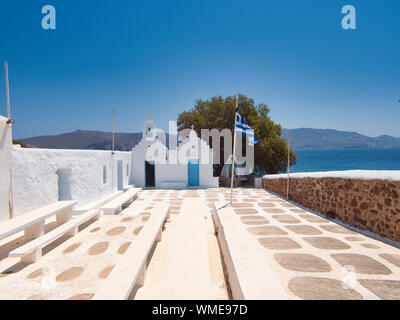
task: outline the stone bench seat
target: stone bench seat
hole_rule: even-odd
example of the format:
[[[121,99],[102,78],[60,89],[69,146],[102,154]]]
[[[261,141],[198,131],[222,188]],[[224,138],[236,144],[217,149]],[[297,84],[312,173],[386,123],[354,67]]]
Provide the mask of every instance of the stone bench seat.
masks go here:
[[[286,300],[287,296],[278,279],[262,253],[261,249],[257,241],[247,232],[240,219],[228,202],[213,203],[213,210],[212,215],[219,244],[226,268],[233,299],[236,300]]]
[[[156,241],[161,241],[162,233],[162,228],[169,215],[169,204],[159,204],[154,207],[150,217],[139,234],[122,257],[93,298],[93,300],[127,300],[129,297],[135,284],[141,286],[144,284],[148,257]]]
[[[101,210],[102,210],[104,214],[109,215],[116,214],[123,210],[122,209],[123,205],[125,205],[131,203],[137,195],[141,188],[131,188],[119,196],[115,198],[109,202],[101,206]]]
[[[34,263],[40,259],[42,255],[42,248],[60,238],[61,236],[66,235],[74,236],[78,231],[79,226],[95,217],[99,219],[102,213],[100,209],[94,209],[83,214],[78,217],[71,220],[65,223],[51,231],[40,237],[33,240],[22,246],[15,249],[11,252],[9,254],[10,257],[21,257],[21,261],[24,262]]]
[[[59,225],[71,219],[72,208],[76,203],[76,201],[59,201],[54,203],[53,203],[16,217],[0,224],[0,240],[8,237],[21,231],[25,231],[25,239],[28,240],[34,239],[43,235],[44,233],[44,224],[46,219],[55,215]]]
[[[74,208],[73,213],[73,215],[75,215],[83,213],[87,211],[99,208],[106,203],[111,201],[117,197],[123,194],[123,191],[118,191],[111,194],[105,196],[97,200],[84,205],[78,208]]]

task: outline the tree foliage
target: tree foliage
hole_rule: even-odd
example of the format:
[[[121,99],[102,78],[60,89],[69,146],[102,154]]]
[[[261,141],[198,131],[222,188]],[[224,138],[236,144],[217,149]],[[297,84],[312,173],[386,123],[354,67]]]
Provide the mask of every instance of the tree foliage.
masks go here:
[[[274,123],[269,116],[270,109],[267,105],[263,103],[256,105],[253,99],[241,94],[239,96],[239,112],[249,126],[254,129],[256,139],[260,141],[255,146],[255,172],[259,174],[271,174],[287,171],[287,162],[288,150],[286,140],[281,137],[282,129],[280,125]],[[236,102],[236,96],[229,96],[225,98],[219,96],[206,100],[197,100],[194,107],[190,111],[185,111],[179,114],[177,123],[179,129],[190,128],[192,124],[200,137],[200,129],[211,129],[215,128],[219,130],[227,128],[233,131]],[[291,151],[290,158],[291,165],[295,164],[297,160],[297,156]]]

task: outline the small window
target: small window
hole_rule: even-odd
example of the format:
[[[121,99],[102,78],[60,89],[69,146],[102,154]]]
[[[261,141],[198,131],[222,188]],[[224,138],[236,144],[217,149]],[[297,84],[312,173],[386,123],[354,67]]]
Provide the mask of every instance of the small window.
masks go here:
[[[127,164],[126,167],[126,176],[129,176],[129,164]]]
[[[103,166],[103,183],[104,185],[107,181],[107,171],[106,166]]]

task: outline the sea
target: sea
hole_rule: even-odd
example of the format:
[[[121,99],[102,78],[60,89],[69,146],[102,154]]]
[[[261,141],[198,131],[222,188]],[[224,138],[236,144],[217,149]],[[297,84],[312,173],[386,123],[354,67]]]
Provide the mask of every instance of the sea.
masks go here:
[[[293,151],[297,154],[298,160],[296,165],[290,167],[290,172],[313,172],[332,171],[355,170],[400,170],[400,149],[298,149]]]

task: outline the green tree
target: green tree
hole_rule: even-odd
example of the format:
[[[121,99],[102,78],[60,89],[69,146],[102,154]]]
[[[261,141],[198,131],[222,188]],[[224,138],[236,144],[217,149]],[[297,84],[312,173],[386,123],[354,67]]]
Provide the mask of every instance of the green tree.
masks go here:
[[[13,140],[13,144],[18,144],[23,148],[28,148],[28,146],[26,144],[19,140]]]
[[[274,123],[269,116],[270,109],[267,105],[263,103],[256,105],[253,99],[240,94],[238,103],[239,107],[239,112],[249,126],[254,129],[255,136],[259,143],[255,144],[255,173],[260,174],[272,174],[286,171],[288,151],[286,140],[281,137],[282,129],[280,125]],[[201,129],[211,129],[215,128],[219,130],[227,128],[233,131],[236,102],[236,96],[229,96],[225,98],[219,96],[206,100],[197,100],[194,107],[189,111],[185,111],[179,114],[177,123],[179,129],[190,128],[192,124],[200,137]],[[297,162],[297,155],[292,152],[290,154],[290,162],[292,166]],[[218,174],[222,168],[223,164],[216,167]],[[221,155],[223,154],[223,150],[221,150]]]

